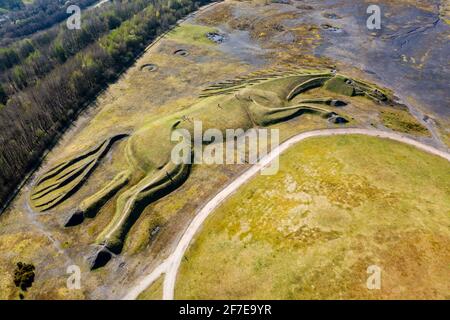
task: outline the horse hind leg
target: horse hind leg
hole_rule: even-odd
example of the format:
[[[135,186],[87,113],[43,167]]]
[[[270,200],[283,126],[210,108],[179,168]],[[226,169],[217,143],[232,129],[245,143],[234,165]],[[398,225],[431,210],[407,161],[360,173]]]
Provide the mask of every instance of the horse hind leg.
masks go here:
[[[49,210],[57,206],[61,203],[66,200],[81,188],[91,174],[95,169],[101,160],[107,153],[115,142],[127,136],[124,134],[119,134],[103,140],[95,146],[75,155],[72,159],[65,161],[43,174],[33,187],[30,193],[30,203],[34,209],[41,212]]]
[[[78,207],[70,212],[63,222],[64,227],[69,227],[77,225],[83,222],[86,217],[93,218],[100,208],[122,188],[128,183],[131,176],[131,172],[129,170],[125,170],[116,175],[111,181],[100,190],[94,194],[85,199],[81,203]]]
[[[188,175],[190,166],[186,164],[174,164],[170,161],[161,169],[148,175],[135,185],[121,194],[117,201],[116,211],[114,217],[102,233],[98,237],[96,241],[96,247],[93,255],[88,258],[91,269],[96,269],[106,264],[113,255],[121,252],[126,235],[139,216],[145,206],[151,202],[165,195],[179,186],[184,182]]]

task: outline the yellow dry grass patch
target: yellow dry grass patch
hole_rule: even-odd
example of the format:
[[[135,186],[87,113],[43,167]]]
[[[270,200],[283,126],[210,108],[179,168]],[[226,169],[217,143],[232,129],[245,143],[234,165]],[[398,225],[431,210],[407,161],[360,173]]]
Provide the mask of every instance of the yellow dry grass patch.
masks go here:
[[[124,132],[130,132],[149,121],[184,109],[193,103],[201,90],[211,83],[246,74],[255,68],[218,51],[217,46],[202,44],[204,32],[212,29],[194,27],[189,34],[190,42],[183,41],[183,37],[168,36],[142,56],[117,82],[109,87],[97,100],[98,107],[90,111],[83,121],[78,121],[74,130],[66,136],[50,154],[48,168],[66,158],[79,153],[111,135]],[[204,201],[213,195],[246,166],[195,166],[189,180],[174,192],[146,208],[134,225],[127,239],[122,254],[131,272],[144,261],[154,261],[164,255]],[[79,226],[68,229],[61,228],[59,219],[84,199],[97,191],[127,166],[123,150],[125,142],[119,142],[102,161],[98,168],[78,192],[47,215],[37,218],[84,269],[83,292],[92,292],[103,283],[116,283],[107,278],[111,271],[109,266],[94,272],[88,272],[82,256],[89,250],[89,246],[109,222],[114,212],[117,195],[102,208],[94,219],[87,219]],[[50,274],[56,270],[64,274],[37,281],[29,293],[29,297],[40,298],[57,297],[61,298],[80,297],[84,294],[65,290],[66,273],[63,267],[66,262],[62,256],[54,257],[56,251],[48,243],[42,244],[43,251],[35,250],[42,239],[42,234],[26,235],[31,241],[17,245],[25,250],[14,255],[36,265],[38,272]],[[285,62],[295,65],[324,66],[329,62],[307,54],[319,41],[318,30],[308,26],[298,26],[291,32],[297,32],[297,39],[305,45],[294,44],[275,52],[271,61],[276,65]],[[318,116],[306,115],[278,125],[282,140],[303,131],[334,126]],[[366,99],[355,96],[358,101],[340,112],[355,117],[354,124],[364,124],[377,119],[373,104]],[[18,225],[25,224],[24,215],[13,215],[9,212],[0,218],[3,233],[7,233]],[[4,265],[0,263],[1,275],[0,280],[2,292],[4,283],[11,285],[9,276],[14,268],[12,264]],[[16,248],[16,242],[6,242],[1,244],[5,250],[0,259],[9,263],[13,260],[8,253],[11,247]],[[23,213],[28,194],[24,194],[17,202],[17,209]],[[141,66],[148,63],[155,64],[159,67],[155,72],[141,71]],[[174,55],[174,51],[181,48],[188,50],[190,54],[185,57]],[[161,230],[155,237],[151,237],[152,230],[161,224]],[[264,46],[270,46],[271,37],[264,37]],[[189,30],[181,28],[186,35]],[[317,92],[318,97],[324,93]]]

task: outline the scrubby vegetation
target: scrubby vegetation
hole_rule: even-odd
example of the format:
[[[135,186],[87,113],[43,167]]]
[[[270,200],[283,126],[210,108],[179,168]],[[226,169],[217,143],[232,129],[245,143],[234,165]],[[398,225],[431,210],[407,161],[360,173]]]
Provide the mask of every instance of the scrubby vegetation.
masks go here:
[[[35,38],[28,39],[2,51],[0,61],[1,68],[7,69],[1,73],[8,75],[0,80],[5,82],[0,83],[0,102],[7,105],[0,110],[0,124],[2,128],[2,134],[0,138],[0,203],[4,204],[15,188],[28,172],[37,165],[43,152],[53,144],[57,136],[100,91],[107,83],[112,81],[127,67],[133,62],[135,57],[140,54],[150,40],[167,29],[182,17],[208,1],[176,0],[161,0],[153,1],[139,0],[116,5],[113,9],[104,11],[103,14],[84,17],[82,30],[69,32],[61,28],[51,29]],[[48,58],[50,63],[44,63]]]
[[[35,277],[35,271],[34,273],[35,268],[33,264],[29,264],[20,262],[18,262],[16,266],[16,269],[14,273],[14,282],[15,286],[19,288],[23,291],[25,291],[30,287],[31,287]]]
[[[412,134],[423,136],[429,136],[430,134],[427,129],[420,123],[406,110],[399,109],[397,110],[380,110],[380,117],[383,124],[384,125],[389,128],[397,131]]]

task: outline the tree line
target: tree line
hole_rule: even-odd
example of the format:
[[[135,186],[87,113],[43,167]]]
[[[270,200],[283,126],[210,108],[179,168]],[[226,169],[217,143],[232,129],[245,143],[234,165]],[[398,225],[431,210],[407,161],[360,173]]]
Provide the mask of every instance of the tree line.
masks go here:
[[[30,35],[37,31],[45,29],[67,18],[66,10],[69,5],[73,4],[77,5],[81,8],[84,8],[93,4],[99,0],[73,0],[69,1],[63,0],[36,0],[32,3],[24,6],[17,3],[16,2],[15,7],[20,9],[18,10],[8,12],[6,19],[0,25],[0,45],[6,45],[18,38]],[[13,6],[11,2],[9,6]]]
[[[0,126],[2,130],[0,137],[0,203],[5,203],[16,187],[28,173],[38,165],[44,151],[55,143],[55,139],[76,117],[79,113],[109,82],[114,81],[124,69],[132,64],[136,56],[141,53],[149,41],[166,30],[180,18],[195,10],[201,5],[206,4],[209,0],[152,0],[150,4],[118,26],[66,59],[48,72],[36,82],[8,98],[7,106],[0,110]],[[70,52],[70,48],[63,47],[64,52]]]

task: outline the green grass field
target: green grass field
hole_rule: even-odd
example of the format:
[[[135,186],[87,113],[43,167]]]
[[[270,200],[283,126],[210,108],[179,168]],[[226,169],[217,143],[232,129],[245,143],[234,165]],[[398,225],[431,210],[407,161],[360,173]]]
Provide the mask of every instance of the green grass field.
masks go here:
[[[450,164],[445,160],[425,153],[410,146],[384,139],[352,135],[309,139],[293,147],[280,157],[280,171],[275,176],[257,176],[220,207],[207,221],[183,260],[177,282],[175,298],[182,299],[363,299],[450,298],[450,179]],[[381,290],[367,290],[367,267],[371,265],[378,265],[382,271]]]

